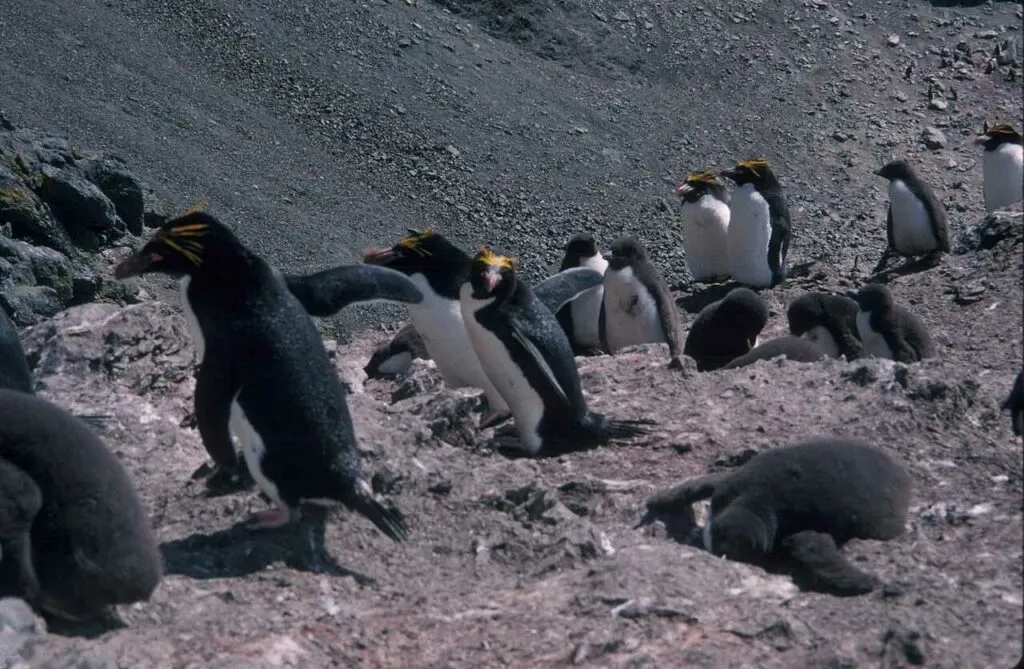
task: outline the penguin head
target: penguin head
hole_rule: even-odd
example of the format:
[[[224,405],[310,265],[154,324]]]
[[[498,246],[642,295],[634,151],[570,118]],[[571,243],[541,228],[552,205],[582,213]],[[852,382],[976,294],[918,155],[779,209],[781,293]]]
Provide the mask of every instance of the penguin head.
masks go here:
[[[787,319],[790,333],[795,336],[801,336],[815,327],[823,324],[826,320],[826,308],[824,302],[818,294],[812,293],[806,293],[789,304],[787,311]]]
[[[870,313],[878,312],[883,313],[891,309],[893,305],[893,298],[891,292],[888,287],[882,284],[874,283],[864,285],[854,296],[854,298],[861,312]]]
[[[763,300],[751,289],[744,287],[733,288],[719,303],[715,311],[715,321],[728,323],[732,329],[745,335],[752,341],[756,338],[767,323],[769,315],[769,309]]]
[[[733,168],[721,171],[718,175],[729,179],[739,186],[750,184],[759,189],[776,186],[778,182],[766,158],[754,158],[740,161]]]
[[[485,245],[476,255],[473,259],[468,279],[472,289],[472,296],[479,300],[494,298],[500,301],[512,293],[516,285],[516,279],[514,269],[514,259],[496,254]]]
[[[371,249],[364,251],[363,263],[387,267],[408,275],[427,272],[432,269],[455,267],[461,268],[469,264],[470,259],[468,255],[450,242],[442,235],[428,227],[420,231],[409,229],[409,233],[389,249]]]
[[[1024,144],[1024,136],[1018,132],[1009,124],[998,124],[990,126],[985,122],[983,126],[983,133],[975,138],[975,142],[983,146],[985,151],[993,151],[1003,144],[1015,144],[1019,145]]]
[[[706,195],[710,195],[727,202],[727,192],[724,185],[715,174],[709,171],[703,171],[690,174],[682,184],[676,188],[675,192],[685,202],[696,202]]]
[[[634,236],[628,235],[619,238],[610,246],[610,254],[607,258],[610,270],[618,270],[647,260],[647,255],[646,250],[642,243]]]
[[[177,277],[195,275],[212,267],[223,267],[223,260],[236,258],[245,252],[244,248],[229,228],[209,214],[193,209],[169,220],[159,227],[142,249],[122,261],[114,270],[116,280],[148,273],[162,273]]]
[[[742,561],[758,558],[771,550],[775,542],[777,527],[777,522],[772,514],[766,517],[762,514],[756,513],[745,505],[734,502],[717,514],[712,509],[713,521],[710,533],[710,551],[716,555],[723,555],[730,559]]]
[[[900,180],[905,182],[915,178],[915,174],[909,163],[901,159],[897,159],[889,162],[874,172],[875,175],[882,177],[890,181]]]

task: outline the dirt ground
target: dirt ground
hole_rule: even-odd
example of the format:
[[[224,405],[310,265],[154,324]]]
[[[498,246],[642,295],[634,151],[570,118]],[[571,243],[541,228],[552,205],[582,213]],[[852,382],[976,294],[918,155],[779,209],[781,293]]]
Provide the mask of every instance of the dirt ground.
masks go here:
[[[419,360],[404,381],[367,380],[361,370],[373,348],[388,337],[379,331],[334,349],[374,485],[398,503],[410,526],[409,542],[396,546],[358,515],[335,513],[328,529],[328,550],[346,567],[376,580],[371,584],[292,569],[285,537],[249,533],[233,525],[266,505],[255,492],[209,499],[189,476],[206,458],[190,422],[193,353],[177,308],[155,301],[132,306],[82,305],[25,331],[24,340],[43,394],[76,411],[112,414],[102,434],[133,475],[161,540],[168,573],[151,601],[122,609],[129,626],[91,639],[50,633],[35,657],[101,653],[123,667],[534,667],[538,666],[764,668],[937,667],[991,669],[1012,667],[1022,654],[1022,449],[999,406],[1021,364],[1023,226],[1020,214],[987,223],[936,268],[891,278],[894,294],[927,322],[937,345],[937,358],[907,367],[887,361],[761,362],[746,369],[684,374],[668,369],[665,348],[578,359],[587,399],[594,409],[622,418],[651,417],[658,423],[647,439],[552,459],[511,459],[488,446],[494,430],[476,430],[478,397],[468,391],[445,391],[431,364]],[[756,451],[818,435],[840,435],[864,439],[903,459],[912,475],[915,495],[904,536],[890,542],[854,541],[844,550],[859,567],[880,576],[886,587],[863,597],[841,598],[797,590],[789,578],[715,557],[670,539],[661,523],[635,529],[650,492],[711,469],[734,466]],[[765,335],[784,331],[784,304],[807,289],[839,288],[857,280],[816,266],[764,295],[773,310]]]

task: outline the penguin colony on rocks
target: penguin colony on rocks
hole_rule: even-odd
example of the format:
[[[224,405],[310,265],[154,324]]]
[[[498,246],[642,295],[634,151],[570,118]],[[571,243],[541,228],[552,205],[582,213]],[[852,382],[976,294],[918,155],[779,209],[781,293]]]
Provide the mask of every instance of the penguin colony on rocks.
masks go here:
[[[637,344],[667,344],[669,369],[684,370],[687,356],[701,373],[782,357],[808,363],[827,358],[882,357],[909,364],[937,355],[926,326],[885,284],[873,281],[846,295],[806,292],[787,305],[788,335],[760,342],[770,312],[758,292],[785,282],[792,227],[783,189],[768,160],[742,160],[729,170],[691,173],[680,187],[683,250],[695,281],[737,283],[721,299],[705,305],[684,334],[680,312],[667,285],[638,237],[620,236],[601,254],[599,242],[584,232],[569,238],[559,272],[531,286],[511,259],[484,247],[472,256],[433,229],[413,230],[386,249],[366,251],[362,264],[343,265],[306,275],[285,275],[252,252],[226,225],[196,207],[168,221],[114,270],[117,280],[159,273],[180,279],[182,305],[198,357],[194,403],[199,435],[214,467],[201,466],[209,494],[227,494],[257,486],[272,505],[243,523],[249,530],[294,530],[308,550],[298,561],[314,572],[339,570],[323,546],[327,506],[340,505],[361,515],[397,543],[411,531],[397,505],[376,495],[366,478],[343,387],[311,318],[331,316],[351,304],[383,300],[407,306],[412,321],[367,361],[368,376],[402,376],[414,358],[432,359],[446,386],[482,389],[488,409],[477,423],[482,430],[510,420],[516,436],[494,440],[534,456],[557,455],[645,436],[654,423],[642,416],[604,416],[587,407],[575,355],[615,354]],[[127,471],[92,429],[102,424],[102,416],[76,416],[34,394],[32,374],[15,328],[0,309],[0,591],[23,597],[43,615],[72,620],[117,618],[115,605],[148,600],[163,577],[157,541]],[[872,591],[880,581],[850,565],[838,551],[852,538],[890,539],[902,534],[912,485],[904,467],[880,449],[858,441],[832,438],[807,441],[760,454],[735,471],[697,478],[651,496],[643,523],[657,517],[693,518],[691,503],[710,498],[712,510],[695,543],[715,554],[759,564],[784,564],[806,586],[847,596]],[[876,172],[889,183],[884,264],[892,254],[938,262],[950,249],[947,219],[941,203],[906,161],[894,160]],[[1022,137],[1011,125],[985,126],[981,136],[985,208],[992,212],[1023,200]],[[1004,403],[1015,435],[1024,433],[1024,370]],[[731,194],[719,176],[736,184]]]

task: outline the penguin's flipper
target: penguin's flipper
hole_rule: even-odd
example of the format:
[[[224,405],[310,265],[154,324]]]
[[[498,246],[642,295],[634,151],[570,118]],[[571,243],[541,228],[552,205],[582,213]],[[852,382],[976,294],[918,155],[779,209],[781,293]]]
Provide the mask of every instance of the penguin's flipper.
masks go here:
[[[931,225],[931,229],[936,238],[937,250],[948,253],[950,249],[947,218],[945,209],[932,192],[922,183],[917,189],[918,183],[911,186],[912,193],[920,200],[925,209]]]
[[[232,403],[241,388],[241,376],[231,363],[232,356],[226,351],[212,349],[208,350],[198,371],[194,403],[198,430],[205,448],[218,469],[236,472],[239,465],[237,454],[231,438],[229,423]]]
[[[380,502],[374,495],[368,483],[364,480],[359,480],[353,485],[351,494],[341,501],[351,509],[369,519],[377,528],[394,541],[399,542],[406,540],[408,531],[401,514],[397,508],[389,508]]]
[[[339,266],[308,275],[287,275],[285,280],[290,291],[300,302],[311,316],[324,317],[333,315],[352,303],[382,301],[417,304],[424,300],[421,292],[403,273],[384,267],[362,264]]]
[[[731,473],[727,472],[720,472],[696,478],[658,492],[647,499],[646,506],[649,512],[656,512],[671,511],[688,506],[695,502],[709,498],[714,494],[715,487]]]
[[[514,341],[520,344],[525,350],[535,361],[552,388],[564,402],[567,408],[570,404],[570,400],[563,386],[559,381],[554,371],[542,353],[524,333],[517,327],[515,323],[511,323],[511,335]]]
[[[657,290],[653,296],[656,303],[661,327],[670,351],[670,355],[673,365],[682,366],[681,357],[683,353],[683,342],[681,320],[678,308],[667,285],[662,285],[663,290]]]
[[[0,552],[2,561],[13,563],[18,577],[20,593],[33,604],[37,604],[42,594],[32,557],[31,530],[34,521],[42,506],[42,494],[35,482],[28,474],[7,460],[0,458]]]
[[[601,273],[589,268],[577,267],[558,272],[532,288],[534,294],[552,314],[556,314],[566,303],[570,302],[583,292],[602,284],[604,279]]]
[[[786,262],[791,234],[791,221],[788,206],[780,193],[771,192],[765,195],[769,210],[769,214],[772,222],[768,253],[768,262],[771,272],[773,285],[780,283],[785,278],[786,270]]]
[[[808,579],[807,587],[840,595],[858,595],[870,592],[880,586],[880,581],[875,577],[853,567],[840,553],[831,535],[810,531],[803,531],[785,537],[781,543],[788,556],[803,571],[794,580]]]
[[[602,351],[608,354],[613,354],[608,344],[606,328],[607,328],[606,306],[607,300],[603,298],[600,306],[598,318],[598,325],[599,341]],[[605,296],[608,295],[606,291]]]

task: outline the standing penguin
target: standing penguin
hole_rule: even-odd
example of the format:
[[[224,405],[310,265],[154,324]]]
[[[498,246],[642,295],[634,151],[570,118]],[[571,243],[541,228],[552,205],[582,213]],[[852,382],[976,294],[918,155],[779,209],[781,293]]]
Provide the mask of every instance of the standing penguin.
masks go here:
[[[853,360],[864,356],[863,346],[858,336],[857,317],[859,309],[857,302],[846,296],[817,292],[804,294],[789,304],[787,314],[789,330],[792,335],[810,340],[821,349],[823,353],[833,358],[844,357],[848,360]]]
[[[1001,410],[1009,410],[1011,417],[1011,424],[1014,434],[1018,436],[1024,435],[1024,368],[1018,374],[1015,380],[1010,393],[1000,405]]]
[[[698,371],[712,371],[723,367],[734,359],[746,354],[757,345],[758,335],[767,323],[769,311],[763,300],[750,288],[738,287],[733,289],[723,298],[704,307],[692,323],[685,342],[684,353],[696,361]]]
[[[727,189],[712,172],[706,171],[690,174],[676,190],[683,202],[680,211],[682,222],[683,243],[687,265],[694,280],[700,282],[727,279],[730,274],[728,247],[728,231],[731,214]]]
[[[611,247],[611,255],[604,279],[604,292],[599,322],[599,330],[603,347],[610,355],[627,346],[648,343],[668,343],[671,368],[682,368],[682,338],[679,312],[671,293],[660,273],[650,260],[642,243],[633,236],[624,236],[615,241]]]
[[[985,121],[982,134],[974,140],[983,147],[983,191],[986,211],[990,212],[1001,209],[1024,199],[1024,137],[1009,124],[998,124],[990,127]]]
[[[946,211],[929,187],[905,160],[893,160],[874,173],[888,180],[889,204],[887,218],[887,248],[875,269],[876,274],[894,253],[905,257],[927,255],[934,261],[942,253],[948,253],[950,249]]]
[[[32,376],[16,329],[4,310],[0,306],[0,388],[6,388],[30,394],[34,393]]]
[[[276,508],[256,514],[249,522],[253,529],[280,527],[298,520],[301,501],[335,500],[365,516],[396,542],[405,538],[406,530],[401,518],[376,499],[363,473],[344,390],[312,321],[279,272],[246,248],[228,228],[206,212],[192,212],[165,222],[140,251],[123,260],[115,269],[116,279],[156,272],[187,278],[184,303],[203,343],[195,396],[196,422],[205,447],[220,468],[236,469],[232,432],[239,438],[248,470]],[[322,569],[327,558],[322,545],[322,522],[311,537],[313,569]]]
[[[599,350],[601,346],[599,327],[600,310],[603,298],[603,285],[599,285],[582,293],[567,305],[558,310],[556,316],[566,333],[576,354],[589,354]],[[565,254],[559,271],[580,267],[588,268],[598,272],[603,276],[608,266],[608,261],[599,253],[597,245],[593,237],[586,233],[579,233],[571,237],[565,248]]]
[[[911,363],[935,356],[930,335],[924,323],[914,314],[902,306],[895,304],[890,289],[883,284],[867,284],[854,296],[859,308],[857,319],[858,331],[866,353],[875,357],[886,358],[905,363]]]
[[[588,409],[581,390],[579,376],[569,341],[552,313],[527,284],[516,276],[511,259],[497,255],[484,247],[474,258],[467,282],[460,289],[460,302],[466,328],[480,362],[511,408],[519,435],[519,446],[531,455],[541,452],[551,455],[595,446],[614,440],[640,436],[651,420],[611,420]]]
[[[738,162],[734,168],[722,171],[720,175],[733,181],[738,187],[732,194],[730,206],[731,211],[727,237],[730,272],[733,280],[753,288],[764,288],[776,285],[783,281],[787,272],[786,263],[791,237],[791,222],[788,208],[781,185],[765,159],[751,159]]]
[[[4,589],[11,588],[38,610],[64,619],[119,623],[114,605],[148,600],[162,577],[161,555],[148,517],[121,462],[81,420],[43,398],[16,390],[0,388],[0,556]]]

